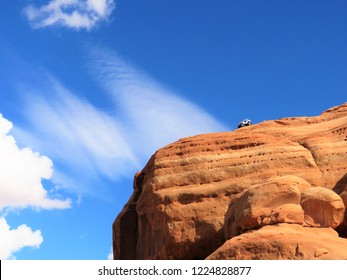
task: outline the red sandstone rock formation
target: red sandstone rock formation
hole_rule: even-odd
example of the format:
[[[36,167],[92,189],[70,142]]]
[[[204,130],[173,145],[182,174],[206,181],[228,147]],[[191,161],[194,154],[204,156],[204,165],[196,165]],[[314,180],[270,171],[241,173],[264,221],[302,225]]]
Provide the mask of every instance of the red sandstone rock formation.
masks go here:
[[[115,259],[294,259],[347,259],[347,240],[338,236],[347,236],[347,221],[345,211],[347,200],[347,103],[330,109],[318,117],[286,118],[241,128],[231,132],[207,134],[181,139],[157,151],[151,158],[143,170],[136,174],[134,181],[134,193],[113,224],[113,246]]]
[[[236,259],[240,260],[255,259],[266,259],[270,260],[289,259],[294,259],[298,260],[309,259],[314,260],[323,259],[327,260],[332,259],[347,259],[347,254],[346,250],[347,246],[347,239],[339,238],[337,232],[330,228],[325,228],[305,227],[295,224],[286,224],[282,223],[269,226],[262,227],[257,230],[252,230],[228,240],[219,248],[206,258],[211,260],[226,259]]]

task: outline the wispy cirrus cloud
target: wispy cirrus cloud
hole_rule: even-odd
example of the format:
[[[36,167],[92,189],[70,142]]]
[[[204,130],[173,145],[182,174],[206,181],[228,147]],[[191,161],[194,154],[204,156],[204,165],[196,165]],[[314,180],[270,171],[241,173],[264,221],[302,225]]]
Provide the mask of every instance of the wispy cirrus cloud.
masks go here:
[[[15,130],[16,136],[24,142],[47,155],[53,160],[55,168],[53,178],[60,185],[79,193],[97,193],[97,186],[105,179],[114,182],[123,177],[130,178],[145,165],[151,155],[158,149],[180,138],[192,135],[217,131],[226,131],[226,127],[197,105],[181,97],[173,91],[123,59],[115,52],[101,48],[92,48],[87,51],[89,58],[87,62],[92,79],[101,85],[100,92],[95,92],[112,110],[106,111],[95,106],[81,94],[71,90],[46,71],[40,75],[42,82],[21,87],[21,93],[27,97],[22,108],[28,122]]]
[[[81,29],[85,29],[89,30],[101,21],[108,19],[115,7],[115,0],[50,0],[47,4],[37,7],[30,5],[24,8],[24,12],[31,25],[35,28],[41,28],[58,25],[78,30]]]
[[[39,229],[34,231],[24,223],[15,229],[11,229],[4,217],[0,217],[0,259],[2,260],[7,259],[11,259],[15,258],[14,253],[19,251],[25,247],[39,248],[43,241],[43,238]]]
[[[23,141],[42,151],[53,159],[56,167],[53,179],[70,189],[80,192],[89,192],[85,185],[89,185],[88,181],[95,182],[102,178],[113,180],[125,175],[139,165],[137,159],[125,136],[126,126],[114,116],[100,110],[83,98],[78,97],[65,87],[54,77],[46,73],[45,78],[45,85],[36,85],[36,90],[25,89],[26,95],[31,97],[26,99],[25,112],[26,118],[31,122],[26,127],[18,128],[15,133]],[[44,94],[50,91],[50,95]],[[35,135],[41,135],[40,139]]]
[[[92,57],[90,70],[92,74],[102,86],[113,100],[115,106],[119,107],[121,111],[120,113],[127,124],[127,126],[132,128],[128,136],[134,150],[136,150],[138,156],[148,156],[157,149],[180,138],[202,133],[218,131],[225,131],[227,128],[204,110],[195,104],[182,97],[173,90],[152,78],[143,71],[120,57],[116,52],[103,48],[94,47],[91,50]]]

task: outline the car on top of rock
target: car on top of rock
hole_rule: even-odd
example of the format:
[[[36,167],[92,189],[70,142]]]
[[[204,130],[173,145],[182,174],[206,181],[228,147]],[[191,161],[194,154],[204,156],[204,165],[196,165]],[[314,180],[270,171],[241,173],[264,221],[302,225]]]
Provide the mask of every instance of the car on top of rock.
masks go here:
[[[252,124],[251,120],[247,119],[244,119],[243,121],[239,123],[238,128],[244,127],[247,126],[252,125]]]

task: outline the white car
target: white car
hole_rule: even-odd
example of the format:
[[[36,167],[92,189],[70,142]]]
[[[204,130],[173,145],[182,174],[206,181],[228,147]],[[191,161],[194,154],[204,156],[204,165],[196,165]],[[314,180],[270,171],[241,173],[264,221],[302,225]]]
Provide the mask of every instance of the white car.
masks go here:
[[[244,127],[247,126],[252,125],[252,124],[251,120],[247,119],[244,119],[243,121],[239,123],[238,128]]]

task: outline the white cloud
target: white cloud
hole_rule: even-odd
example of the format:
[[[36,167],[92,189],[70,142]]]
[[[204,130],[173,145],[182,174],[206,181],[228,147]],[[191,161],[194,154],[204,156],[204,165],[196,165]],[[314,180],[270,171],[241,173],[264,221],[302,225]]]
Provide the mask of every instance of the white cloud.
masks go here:
[[[113,260],[113,248],[111,247],[110,251],[107,256],[107,260]]]
[[[28,87],[21,92],[28,97],[24,107],[25,117],[30,123],[15,130],[15,134],[18,139],[54,159],[55,169],[53,179],[62,185],[78,193],[91,192],[95,194],[99,191],[98,185],[106,178],[113,181],[123,177],[131,178],[135,172],[141,169],[152,154],[158,149],[180,138],[192,135],[227,130],[224,126],[203,110],[152,79],[135,67],[125,62],[114,53],[99,49],[91,55],[91,73],[103,86],[109,94],[98,93],[105,103],[114,108],[111,112],[106,112],[98,108],[65,87],[54,77],[46,73],[42,73],[45,82]]]
[[[4,217],[0,217],[0,258],[1,260],[14,258],[14,253],[17,252],[25,247],[30,247],[39,248],[39,247],[43,241],[43,238],[40,230],[33,231],[31,228],[24,224],[20,225],[17,229],[11,229]]]
[[[112,12],[115,6],[115,0],[50,0],[47,4],[43,5],[38,8],[31,5],[27,6],[24,11],[27,18],[34,28],[41,28],[56,25],[64,26],[69,28],[78,29],[85,29],[89,30],[95,26],[99,22],[108,18]]]
[[[64,186],[77,192],[84,192],[89,191],[84,186],[103,178],[114,180],[122,176],[128,176],[130,171],[140,167],[126,136],[126,126],[114,116],[97,109],[87,101],[77,97],[54,78],[48,75],[47,86],[40,85],[37,93],[27,90],[28,99],[25,110],[27,119],[31,122],[30,126],[22,129],[16,129],[16,136],[23,142],[28,143],[54,160],[55,168],[53,179]]]
[[[93,73],[113,98],[115,105],[121,109],[121,113],[123,117],[127,122],[127,126],[132,128],[128,136],[133,148],[136,150],[138,155],[147,157],[157,149],[180,138],[202,133],[206,133],[220,131],[225,131],[227,128],[198,106],[180,96],[170,89],[157,82],[143,72],[121,58],[116,53],[103,49],[94,48],[92,52],[94,65],[91,69]]]
[[[58,199],[50,198],[42,185],[42,179],[50,179],[52,172],[52,161],[47,157],[34,152],[29,148],[19,148],[13,136],[9,135],[13,125],[0,114],[0,210],[7,208],[17,208],[32,207],[46,209],[62,209],[70,206],[70,200],[63,201]]]

